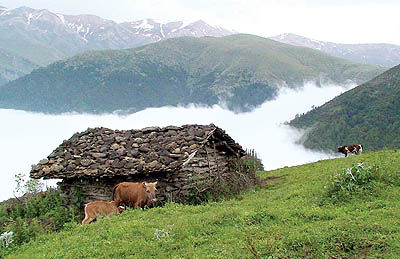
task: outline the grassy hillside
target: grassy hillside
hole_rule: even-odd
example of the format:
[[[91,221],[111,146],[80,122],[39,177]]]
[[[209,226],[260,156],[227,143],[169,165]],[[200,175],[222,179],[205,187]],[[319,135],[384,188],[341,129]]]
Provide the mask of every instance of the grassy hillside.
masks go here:
[[[318,84],[330,83],[363,82],[381,73],[385,69],[373,66],[358,64],[332,57],[315,50],[292,46],[256,36],[242,34],[216,38],[212,37],[196,38],[185,37],[167,40],[134,49],[101,51],[90,52],[35,70],[30,74],[0,88],[0,107],[55,113],[72,111],[97,113],[124,110],[136,111],[149,107],[195,103],[212,105],[224,100],[231,110],[246,110],[258,105],[275,96],[280,86],[301,87],[305,81],[314,81]]]
[[[311,128],[304,143],[307,148],[327,149],[334,149],[339,145],[345,145],[357,143],[363,144],[367,150],[377,150],[384,147],[395,148],[400,148],[400,65],[391,69],[370,81],[342,94],[324,105],[309,112],[291,121],[290,125],[299,128]]]
[[[120,215],[85,226],[70,224],[67,229],[59,233],[39,236],[37,240],[12,251],[7,258],[112,258],[121,257],[146,258],[254,258],[256,254],[260,258],[348,258],[354,257],[369,258],[398,258],[400,254],[400,209],[398,205],[400,201],[400,152],[386,150],[374,153],[365,153],[361,155],[322,161],[310,164],[261,173],[261,177],[266,179],[266,185],[234,199],[217,203],[208,203],[198,206],[184,206],[171,203],[164,207],[145,210],[126,211]],[[339,179],[335,175],[361,161],[367,166],[372,168],[373,176],[370,182],[366,182],[353,192],[340,190],[335,193],[331,186]],[[338,199],[337,192],[346,194]],[[279,177],[272,182],[270,177]]]

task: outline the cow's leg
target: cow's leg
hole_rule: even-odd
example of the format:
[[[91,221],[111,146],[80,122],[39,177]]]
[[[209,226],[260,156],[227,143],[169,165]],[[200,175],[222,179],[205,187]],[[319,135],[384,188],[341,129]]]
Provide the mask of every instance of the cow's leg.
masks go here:
[[[85,218],[82,220],[81,224],[89,224],[92,220],[91,221],[89,215],[88,217],[87,208],[88,204],[86,204],[84,210],[85,214]]]
[[[135,204],[135,209],[140,208],[144,209],[144,202],[142,201],[137,201]]]
[[[133,206],[134,209],[137,209],[139,207],[139,203],[140,202],[136,201]]]
[[[136,202],[134,203],[132,203],[130,204],[131,208],[137,209],[138,205],[138,203]]]
[[[91,218],[87,216],[82,220],[82,223],[80,224],[87,224],[91,223],[94,219],[95,218]]]

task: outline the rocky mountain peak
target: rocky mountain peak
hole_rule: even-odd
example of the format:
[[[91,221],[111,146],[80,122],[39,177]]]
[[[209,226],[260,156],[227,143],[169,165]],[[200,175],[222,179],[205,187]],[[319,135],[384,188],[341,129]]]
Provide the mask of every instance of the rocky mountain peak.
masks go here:
[[[34,67],[47,65],[55,61],[75,55],[89,50],[122,49],[133,48],[171,38],[185,36],[199,37],[208,36],[220,37],[236,33],[235,32],[212,26],[203,21],[197,21],[193,23],[186,23],[182,21],[164,22],[152,19],[147,19],[136,21],[120,23],[94,15],[70,15],[55,13],[45,9],[40,10],[27,7],[9,9],[0,5],[0,48],[7,52],[7,57],[13,56],[15,60],[25,60],[17,65],[13,62],[0,68],[0,84],[16,78],[16,75],[21,75],[31,71]],[[12,73],[8,72],[11,68]]]
[[[400,64],[400,47],[392,44],[381,44],[377,43],[361,44],[347,44],[316,40],[302,36],[290,33],[285,33],[276,36],[270,37],[270,39],[292,45],[316,49],[331,55],[349,60],[355,62],[378,65],[380,66],[391,67]]]
[[[15,31],[16,26],[20,29],[32,32],[39,31],[43,40],[56,38],[61,40],[63,37],[65,42],[75,42],[73,49],[77,48],[83,50],[92,49],[96,50],[105,49],[131,48],[169,38],[183,36],[192,36],[196,37],[209,36],[220,37],[235,33],[218,27],[214,27],[201,20],[188,24],[181,21],[171,22],[164,23],[153,19],[147,19],[129,22],[119,23],[99,17],[95,15],[68,15],[57,13],[53,13],[47,10],[38,10],[27,7],[21,7],[10,10],[2,7],[0,10],[0,29],[3,31]],[[25,38],[28,33],[24,33],[21,37]],[[3,40],[1,36],[0,34],[0,40]]]

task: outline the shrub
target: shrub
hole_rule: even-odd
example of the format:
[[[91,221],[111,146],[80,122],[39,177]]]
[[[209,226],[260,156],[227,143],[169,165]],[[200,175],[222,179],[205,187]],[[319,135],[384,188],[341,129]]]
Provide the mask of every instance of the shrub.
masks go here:
[[[19,245],[23,243],[29,242],[32,239],[36,237],[39,233],[43,233],[46,232],[44,228],[41,225],[39,220],[35,219],[29,220],[31,219],[25,219],[17,218],[16,220],[12,220],[7,226],[6,229],[9,231],[14,233],[13,236],[13,241],[14,239],[13,245]]]
[[[30,193],[25,193],[25,195],[17,199],[12,199],[0,207],[1,210],[0,217],[2,224],[0,227],[0,233],[13,233],[11,242],[6,241],[6,236],[4,237],[0,236],[0,258],[8,254],[14,248],[35,238],[42,233],[47,233],[62,230],[67,223],[79,221],[77,210],[75,207],[67,208],[63,206],[63,201],[58,190],[52,189],[47,191],[34,194]]]
[[[348,199],[357,194],[373,188],[378,178],[378,167],[376,166],[369,167],[363,163],[359,163],[351,167],[343,169],[340,173],[334,175],[328,188],[328,196],[334,200],[339,201],[343,201]]]

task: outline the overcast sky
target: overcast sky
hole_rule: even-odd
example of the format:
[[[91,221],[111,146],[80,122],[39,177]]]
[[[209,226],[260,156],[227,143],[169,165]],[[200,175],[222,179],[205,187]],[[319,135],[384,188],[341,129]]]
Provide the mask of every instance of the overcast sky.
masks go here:
[[[66,1],[56,0],[0,0],[0,5],[10,8],[26,6],[38,9],[47,9],[51,11],[66,14],[93,14],[119,22],[138,20],[146,18],[151,18],[166,21],[182,20],[189,21],[200,19],[214,25],[218,25],[241,32],[264,36],[271,36],[283,33],[293,33],[316,39],[341,43],[391,43],[400,45],[400,21],[398,17],[400,8],[400,0],[383,0],[379,1],[365,0],[327,0],[323,1],[313,0],[222,0],[215,1],[209,0],[196,1],[192,0],[119,0],[115,1],[109,0],[70,0]]]

